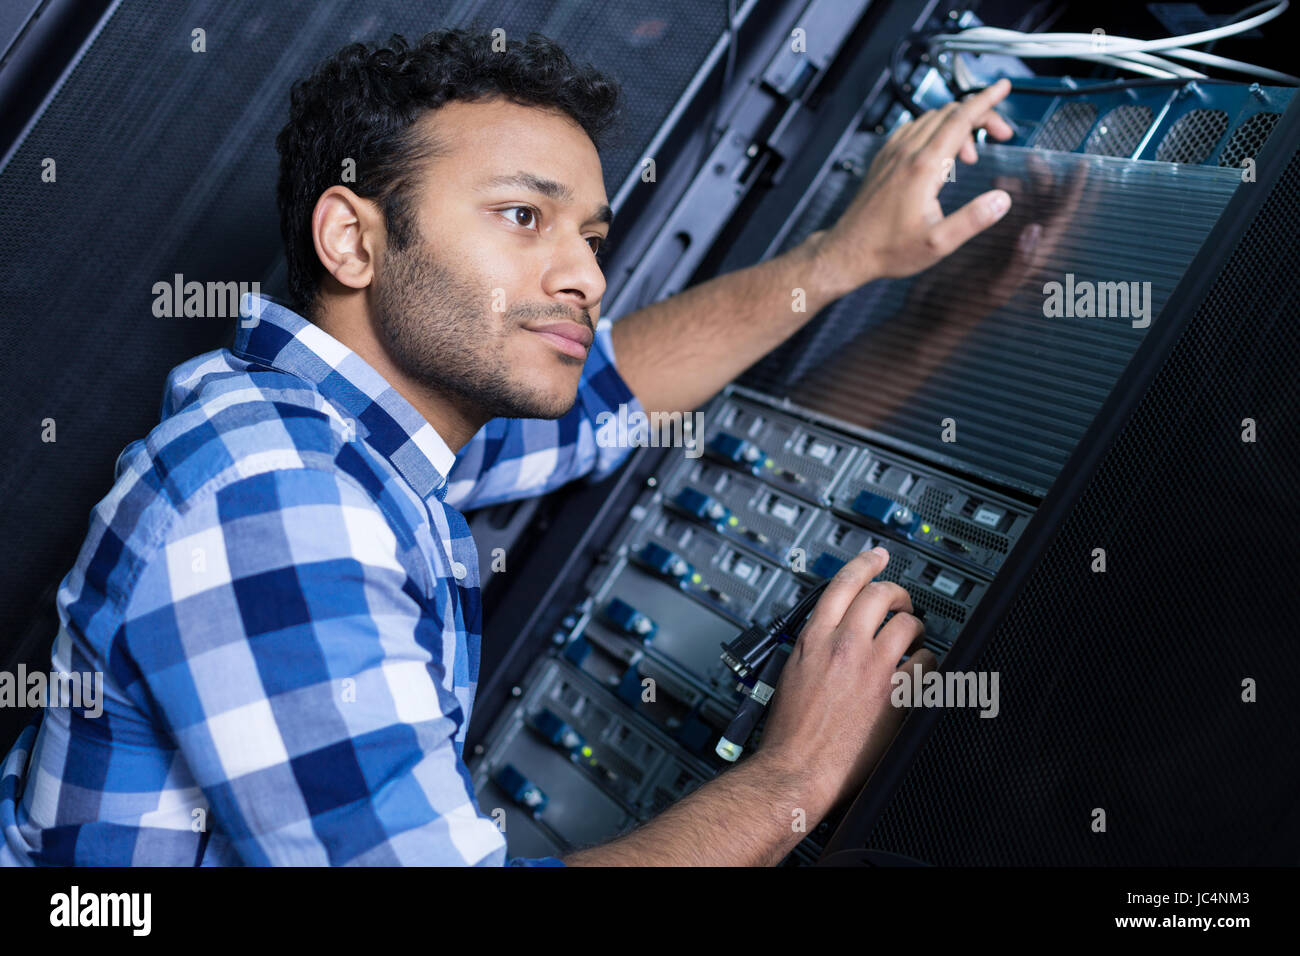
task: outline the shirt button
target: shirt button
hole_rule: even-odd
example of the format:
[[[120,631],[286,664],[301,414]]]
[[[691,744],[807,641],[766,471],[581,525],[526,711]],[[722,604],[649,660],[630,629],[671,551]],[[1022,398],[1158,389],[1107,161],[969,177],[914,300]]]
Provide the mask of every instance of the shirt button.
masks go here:
[[[458,580],[463,579],[467,573],[467,568],[463,563],[453,560],[451,566],[453,575]]]

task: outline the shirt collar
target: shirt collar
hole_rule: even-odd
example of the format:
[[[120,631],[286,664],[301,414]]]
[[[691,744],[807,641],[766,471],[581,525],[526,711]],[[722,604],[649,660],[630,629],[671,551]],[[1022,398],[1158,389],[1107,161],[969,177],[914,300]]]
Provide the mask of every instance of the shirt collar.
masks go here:
[[[231,352],[246,360],[294,375],[310,382],[330,403],[352,417],[357,435],[385,455],[422,498],[434,493],[442,501],[447,491],[447,478],[456,456],[433,427],[388,381],[351,349],[292,310],[263,295],[249,294],[241,303],[241,314]]]

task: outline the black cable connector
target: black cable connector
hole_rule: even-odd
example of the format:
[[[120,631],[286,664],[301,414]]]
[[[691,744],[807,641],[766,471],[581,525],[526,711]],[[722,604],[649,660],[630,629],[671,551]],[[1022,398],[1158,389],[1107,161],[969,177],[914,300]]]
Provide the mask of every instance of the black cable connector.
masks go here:
[[[724,662],[741,677],[747,677],[762,660],[754,686],[741,704],[715,748],[715,752],[723,759],[733,763],[738,759],[774,692],[781,671],[797,639],[830,579],[811,589],[787,614],[776,617],[767,625],[752,624],[731,642],[722,644]],[[923,623],[926,615],[924,608],[915,605],[911,614]],[[886,615],[882,627],[896,612],[891,611]]]
[[[782,669],[791,651],[790,645],[778,645],[768,656],[750,693],[738,710],[714,750],[722,759],[732,762],[738,759],[773,694]]]

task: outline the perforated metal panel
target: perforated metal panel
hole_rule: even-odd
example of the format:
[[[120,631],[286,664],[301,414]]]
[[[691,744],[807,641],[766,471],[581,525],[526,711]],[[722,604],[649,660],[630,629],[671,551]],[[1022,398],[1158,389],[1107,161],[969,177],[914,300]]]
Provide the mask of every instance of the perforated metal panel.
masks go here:
[[[1183,167],[1125,159],[984,144],[978,164],[961,168],[939,197],[947,212],[1000,183],[1013,188],[1013,208],[999,224],[915,279],[873,281],[837,301],[745,374],[743,384],[848,424],[880,433],[929,459],[1041,496],[1091,421],[1145,333],[1142,320],[1109,306],[1092,317],[1048,313],[1047,283],[1056,282],[1065,298],[1065,282],[1123,285],[1149,295],[1147,321],[1153,322],[1241,180],[1232,171],[1211,166]],[[1022,236],[1034,226],[1059,234],[1023,271],[1012,268]],[[857,182],[847,174],[829,178],[824,188],[851,194]],[[986,296],[994,276],[1016,285],[997,297]],[[832,214],[838,202],[821,196],[814,206]],[[943,439],[946,419],[956,423],[956,442]],[[865,168],[871,150],[854,161]]]
[[[1119,865],[1294,864],[1300,849],[1300,752],[1294,738],[1299,719],[1300,616],[1300,548],[1293,530],[1300,519],[1296,449],[1300,440],[1294,369],[1300,361],[1300,157],[1297,153],[1288,165],[1144,395],[976,661],[977,670],[1000,673],[1000,715],[982,720],[973,709],[945,710],[870,835],[867,845],[940,864],[1046,865],[1076,863]],[[1093,572],[1094,548],[1106,549],[1106,573]],[[1243,442],[1243,419],[1256,422],[1256,442]],[[1094,830],[1098,809],[1105,812],[1105,832]],[[1256,698],[1245,699],[1246,681],[1255,681]]]
[[[1244,158],[1256,158],[1281,117],[1281,113],[1261,112],[1250,116],[1234,130],[1223,150],[1219,162],[1220,166],[1239,167]]]
[[[1064,104],[1054,111],[1044,122],[1033,142],[1035,148],[1063,151],[1074,151],[1079,147],[1088,131],[1096,119],[1096,108],[1092,103],[1073,101]]]
[[[1200,163],[1210,156],[1228,128],[1229,120],[1227,113],[1221,110],[1207,109],[1197,109],[1179,117],[1164,135],[1157,148],[1155,160],[1162,162],[1177,163]]]
[[[1130,104],[1117,107],[1106,113],[1089,136],[1083,148],[1086,153],[1110,156],[1131,156],[1151,125],[1153,113],[1148,106]]]

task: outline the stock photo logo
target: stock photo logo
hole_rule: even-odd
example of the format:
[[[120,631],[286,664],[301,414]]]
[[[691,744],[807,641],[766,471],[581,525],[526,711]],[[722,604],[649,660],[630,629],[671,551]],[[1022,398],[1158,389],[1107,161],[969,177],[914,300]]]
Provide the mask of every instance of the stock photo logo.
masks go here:
[[[1128,318],[1135,329],[1145,329],[1151,324],[1152,286],[1151,281],[1116,281],[1096,282],[1076,279],[1074,273],[1066,273],[1064,282],[1050,281],[1043,285],[1044,302],[1043,315],[1048,318]]]
[[[86,718],[97,718],[103,714],[103,672],[28,671],[24,664],[19,663],[15,671],[0,671],[0,707],[66,707],[80,710]]]
[[[161,318],[240,318],[244,327],[254,327],[260,318],[261,282],[210,281],[202,282],[195,280],[186,281],[183,274],[175,273],[171,281],[161,280],[153,284],[153,316]]]
[[[703,455],[704,412],[645,412],[639,409],[630,409],[626,403],[620,403],[617,412],[603,411],[596,416],[596,442],[601,448],[651,447],[682,447],[687,458],[699,458]]]

